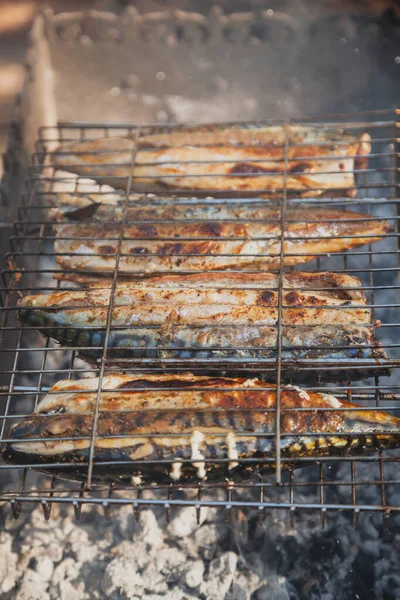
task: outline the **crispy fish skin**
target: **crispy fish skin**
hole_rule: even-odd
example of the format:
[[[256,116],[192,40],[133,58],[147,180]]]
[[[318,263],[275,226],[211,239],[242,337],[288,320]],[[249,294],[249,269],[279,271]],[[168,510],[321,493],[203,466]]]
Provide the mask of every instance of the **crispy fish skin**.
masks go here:
[[[139,484],[234,480],[247,479],[254,473],[264,473],[273,470],[276,453],[275,441],[276,395],[275,386],[253,379],[238,379],[198,377],[191,375],[138,375],[110,375],[103,378],[97,433],[95,440],[94,480],[103,482],[130,481]],[[395,448],[400,444],[400,420],[382,411],[368,411],[326,393],[308,393],[296,387],[288,386],[281,389],[281,455],[284,467],[297,465],[292,461],[307,457],[349,456],[364,452]],[[26,418],[13,428],[3,456],[7,461],[31,466],[74,479],[85,478],[89,453],[99,379],[59,381],[38,405],[34,414]],[[57,463],[57,469],[46,468],[46,463]]]
[[[150,187],[159,184],[171,188],[222,192],[226,191],[255,192],[277,197],[284,186],[290,191],[307,195],[312,191],[315,196],[345,188],[350,196],[356,196],[354,170],[365,169],[371,149],[371,137],[367,133],[357,136],[344,133],[340,130],[300,126],[267,126],[260,124],[237,124],[170,128],[161,133],[149,132],[139,138],[138,143],[127,137],[107,138],[84,142],[62,144],[52,157],[53,164],[77,174],[92,177],[101,182],[124,189],[131,170],[132,157],[137,145],[133,175],[133,186]],[[290,140],[288,151],[287,177],[284,177],[286,144]]]
[[[194,206],[182,208],[178,205],[149,207],[145,209],[131,209],[124,230],[119,267],[121,275],[132,273],[147,274],[157,272],[210,270],[228,268],[244,268],[250,265],[254,268],[271,270],[279,268],[281,241],[280,207],[267,203],[263,206],[252,207],[251,203],[235,207],[227,205]],[[304,205],[296,205],[287,207],[284,247],[285,254],[284,265],[291,266],[311,261],[319,254],[342,251],[380,240],[390,229],[388,223],[356,212]],[[64,269],[71,270],[113,272],[115,267],[121,223],[58,223],[55,227],[55,250],[57,263]],[[143,224],[143,220],[155,222]]]
[[[119,284],[115,291],[109,345],[110,356],[116,357],[181,358],[275,358],[277,351],[278,291],[279,277],[271,273],[251,274],[203,273],[199,275],[187,276],[154,277],[144,281]],[[282,356],[289,359],[302,358],[340,358],[387,359],[386,354],[375,338],[370,309],[365,306],[366,298],[358,278],[334,273],[306,273],[294,272],[284,276],[282,293],[283,309]],[[83,290],[69,290],[23,297],[19,302],[19,318],[63,344],[82,348],[82,354],[96,359],[101,353],[104,342],[111,287]]]

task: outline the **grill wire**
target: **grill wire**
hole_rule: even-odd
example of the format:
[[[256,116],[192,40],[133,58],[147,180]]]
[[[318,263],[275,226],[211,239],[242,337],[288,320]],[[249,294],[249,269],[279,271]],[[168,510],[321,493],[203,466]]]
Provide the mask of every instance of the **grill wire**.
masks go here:
[[[109,352],[108,341],[112,328],[114,300],[131,197],[135,184],[135,151],[132,155],[130,174],[121,198],[121,216],[115,256],[115,270],[109,281],[111,289],[104,346],[100,347],[100,359],[89,364],[78,357],[79,347],[64,348],[17,321],[16,305],[19,295],[70,288],[68,283],[52,278],[55,271],[68,273],[55,265],[53,224],[47,213],[48,207],[56,205],[65,182],[50,166],[52,154],[47,151],[52,142],[85,140],[129,134],[135,139],[146,133],[159,130],[159,126],[139,126],[128,124],[61,123],[55,128],[43,128],[40,133],[11,240],[11,252],[7,255],[8,267],[2,272],[0,349],[1,355],[1,443],[7,443],[11,426],[32,411],[42,396],[60,379],[73,379],[84,376],[99,377],[90,446],[86,485],[58,479],[56,463],[45,467],[54,471],[53,477],[31,471],[28,465],[16,466],[0,462],[2,477],[0,500],[9,503],[16,519],[24,503],[40,503],[48,519],[53,502],[72,503],[77,519],[85,503],[101,505],[108,517],[112,506],[131,504],[138,519],[141,506],[162,506],[169,520],[173,506],[194,506],[199,521],[202,506],[223,507],[229,519],[234,508],[254,508],[263,516],[265,509],[288,509],[292,523],[299,510],[318,510],[324,525],[327,511],[351,511],[354,525],[360,512],[380,512],[386,521],[391,512],[400,511],[397,463],[400,457],[393,450],[353,457],[300,458],[301,470],[281,469],[280,444],[280,391],[287,371],[294,384],[299,373],[307,382],[301,384],[305,391],[324,391],[373,411],[377,409],[393,414],[398,410],[400,357],[398,339],[400,327],[398,211],[398,110],[368,113],[330,117],[323,122],[311,119],[267,122],[281,126],[285,129],[283,188],[280,192],[280,249],[278,274],[278,325],[277,357],[266,359],[261,356],[250,359],[145,358],[114,359]],[[275,473],[249,482],[230,482],[145,486],[93,485],[92,479],[100,401],[104,375],[112,373],[163,373],[173,371],[207,373],[212,369],[233,376],[250,375],[277,382],[275,446],[277,450]],[[335,360],[309,359],[290,361],[283,358],[282,327],[285,252],[283,244],[287,227],[287,208],[300,203],[352,210],[388,220],[393,230],[380,241],[354,250],[321,256],[295,269],[303,271],[329,271],[352,274],[360,278],[374,320],[382,321],[376,333],[389,358],[380,375],[379,366],[369,378],[370,361],[358,359]],[[290,126],[300,124],[335,129],[342,127],[349,133],[371,133],[372,149],[367,169],[356,174],[357,197],[337,196],[334,190],[323,190],[328,193],[320,197],[299,199],[291,196],[286,188],[288,156],[291,147]],[[238,202],[237,194],[195,193],[175,188],[169,203],[179,205],[183,196],[196,204]],[[68,185],[78,195],[85,195],[86,178],[71,176]],[[138,202],[144,206],[156,204],[160,191],[156,184],[145,191],[152,195]],[[106,192],[100,184],[89,196],[99,201]],[[348,374],[355,366],[365,375],[354,382]],[[338,375],[337,381],[328,383],[325,376],[331,370]],[[340,488],[348,501],[338,501],[334,491]],[[388,365],[393,370],[390,378],[383,373]],[[251,204],[255,199],[247,196],[240,202]],[[368,492],[372,487],[379,492],[379,499]],[[178,222],[191,222],[183,215]],[[251,266],[240,271],[256,272]]]

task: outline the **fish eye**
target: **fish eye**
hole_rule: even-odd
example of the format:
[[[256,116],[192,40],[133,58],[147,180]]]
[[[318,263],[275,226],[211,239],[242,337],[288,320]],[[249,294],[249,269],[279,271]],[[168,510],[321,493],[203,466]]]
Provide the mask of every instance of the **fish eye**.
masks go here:
[[[62,414],[66,412],[65,406],[59,405],[56,406],[51,408],[43,414],[51,415]]]
[[[73,429],[73,425],[69,418],[65,418],[61,419],[49,419],[49,421],[46,425],[46,432],[51,436],[64,436]]]

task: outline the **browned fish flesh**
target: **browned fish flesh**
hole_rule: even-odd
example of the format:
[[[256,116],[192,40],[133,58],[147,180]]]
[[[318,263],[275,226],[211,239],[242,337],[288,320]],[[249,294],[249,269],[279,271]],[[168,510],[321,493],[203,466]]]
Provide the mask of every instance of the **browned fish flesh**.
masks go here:
[[[355,172],[366,168],[371,148],[371,136],[367,133],[353,135],[336,128],[295,125],[268,125],[257,123],[233,124],[170,127],[164,130],[147,129],[135,140],[129,137],[112,137],[88,141],[63,143],[52,156],[52,162],[57,167],[117,188],[125,189],[131,172],[133,188],[151,190],[156,186],[184,190],[193,190],[211,192],[240,192],[262,194],[266,197],[281,197],[283,190],[299,196],[335,194],[345,190],[349,196],[356,196]]]
[[[161,273],[175,271],[185,272],[222,269],[241,269],[245,268],[273,270],[280,266],[281,234],[281,208],[273,203],[231,203],[171,204],[128,208],[121,245],[121,254],[118,264],[120,274],[148,275],[155,272]],[[327,207],[315,207],[311,205],[291,204],[287,207],[284,246],[284,266],[291,266],[308,262],[321,255],[343,251],[383,239],[390,228],[385,220],[354,212]],[[62,269],[89,272],[114,273],[122,223],[113,220],[113,211],[120,210],[110,206],[101,210],[111,218],[111,222],[94,222],[55,224],[55,246],[56,260]]]

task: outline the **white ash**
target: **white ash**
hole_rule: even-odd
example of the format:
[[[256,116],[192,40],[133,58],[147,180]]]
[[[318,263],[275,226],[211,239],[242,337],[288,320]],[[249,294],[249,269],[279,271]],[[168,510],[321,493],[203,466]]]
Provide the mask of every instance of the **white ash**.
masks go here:
[[[182,538],[186,538],[196,533],[199,529],[197,522],[195,510],[191,507],[184,507],[179,512],[179,518],[174,518],[169,525],[169,532],[175,537]],[[203,507],[200,513],[200,523],[203,523],[212,512],[206,507]]]
[[[42,578],[39,573],[36,572],[29,568],[23,575],[19,585],[19,588],[15,596],[15,600],[50,600],[50,596],[48,592],[48,585],[45,579]]]
[[[4,524],[0,539],[0,598],[23,600],[79,600],[108,598],[112,600],[152,598],[160,600],[192,599],[245,600],[320,598],[327,600],[372,597],[382,600],[400,597],[400,517],[394,514],[390,518],[390,534],[384,531],[381,517],[360,514],[358,527],[354,530],[351,525],[351,518],[336,512],[326,513],[327,527],[321,530],[319,511],[298,512],[292,525],[287,511],[266,511],[263,523],[257,525],[257,511],[234,510],[232,523],[225,524],[226,511],[209,508],[200,510],[201,524],[197,526],[194,507],[172,508],[172,522],[168,525],[163,511],[142,509],[138,524],[131,506],[111,508],[110,520],[106,520],[102,510],[84,505],[80,522],[75,522],[72,507],[53,504],[50,520],[45,521],[40,507],[31,512],[25,507],[18,522],[12,518],[11,511],[4,508]],[[344,504],[348,490],[344,485],[333,489],[326,489],[326,502]],[[378,486],[363,486],[359,491],[359,501],[378,503]],[[311,498],[312,491],[306,490],[296,493],[297,501],[305,502]],[[346,479],[343,467],[332,468],[332,479]],[[396,466],[387,466],[387,478],[394,478]],[[364,468],[372,476],[370,463]],[[273,491],[268,491],[269,499],[274,500]]]
[[[203,510],[201,516],[202,524],[198,526],[195,520],[195,509],[181,509],[167,526],[163,516],[158,519],[152,510],[143,510],[137,524],[131,507],[115,508],[110,521],[106,520],[99,509],[84,507],[80,523],[75,522],[72,508],[54,505],[50,519],[46,522],[40,508],[22,514],[20,521],[14,521],[9,514],[5,519],[5,528],[0,537],[0,554],[1,598],[14,597],[18,600],[81,600],[103,598],[118,600],[140,598],[166,600],[224,598],[235,578],[240,576],[237,553],[224,550],[223,543],[229,533],[214,510]],[[210,545],[216,550],[212,556],[208,551]]]
[[[18,556],[13,552],[12,552],[13,536],[6,532],[0,532],[0,552],[1,556],[0,563],[0,591],[3,595],[13,589],[18,576],[18,566],[17,568]]]

